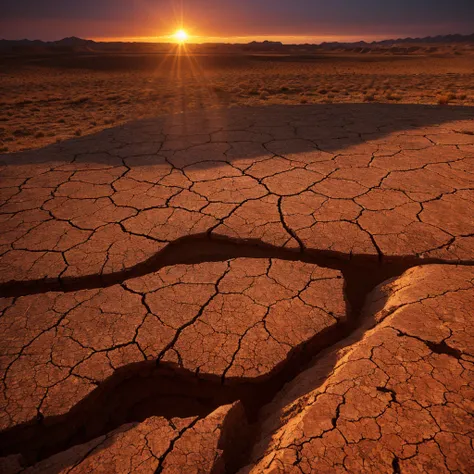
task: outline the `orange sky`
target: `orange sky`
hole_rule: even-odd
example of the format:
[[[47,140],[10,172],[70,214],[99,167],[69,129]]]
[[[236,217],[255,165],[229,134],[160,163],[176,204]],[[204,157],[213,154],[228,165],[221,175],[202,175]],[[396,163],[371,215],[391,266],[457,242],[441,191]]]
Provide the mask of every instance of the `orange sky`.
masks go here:
[[[181,26],[188,30],[194,42],[245,42],[264,39],[279,40],[288,43],[315,42],[337,40],[342,41],[371,40],[398,37],[459,33],[470,34],[474,32],[474,0],[399,0],[395,1],[375,0],[0,0],[0,38],[13,39],[27,38],[32,39],[55,40],[68,36],[76,36],[84,38],[132,39],[141,40],[166,41],[165,37]]]
[[[359,35],[347,36],[336,35],[332,36],[285,36],[281,35],[259,36],[231,36],[227,37],[219,36],[200,36],[191,34],[187,42],[195,44],[210,43],[241,43],[245,44],[254,41],[280,41],[285,44],[317,43],[337,41],[344,42],[354,42],[364,40],[368,42],[386,39],[387,35],[369,36],[363,36]],[[108,42],[134,42],[157,43],[162,43],[175,42],[174,34],[173,35],[145,37],[94,37],[86,38],[99,42],[103,41]]]

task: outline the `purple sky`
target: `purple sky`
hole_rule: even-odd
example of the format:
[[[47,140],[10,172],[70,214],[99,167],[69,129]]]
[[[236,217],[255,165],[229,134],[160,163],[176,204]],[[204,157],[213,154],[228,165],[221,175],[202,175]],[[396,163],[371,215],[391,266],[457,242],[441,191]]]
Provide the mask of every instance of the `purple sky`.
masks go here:
[[[288,37],[349,39],[419,36],[453,33],[474,34],[474,0],[245,0],[0,0],[0,38],[16,39],[20,38],[54,40],[67,36],[116,38],[155,37],[168,35],[178,27],[183,15],[184,26],[193,35],[205,37],[230,38],[235,37],[270,37],[276,39]]]

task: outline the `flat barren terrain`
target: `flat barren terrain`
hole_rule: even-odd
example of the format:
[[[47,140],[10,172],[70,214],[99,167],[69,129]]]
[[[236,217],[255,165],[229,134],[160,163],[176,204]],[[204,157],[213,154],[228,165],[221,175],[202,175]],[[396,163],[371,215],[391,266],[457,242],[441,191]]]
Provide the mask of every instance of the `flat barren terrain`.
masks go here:
[[[449,53],[416,55],[328,53],[318,55],[222,54],[177,55],[173,54],[96,54],[5,57],[0,60],[0,151],[11,152],[37,147],[74,137],[86,135],[136,119],[189,110],[252,105],[377,102],[384,103],[474,105],[474,55],[469,50]]]

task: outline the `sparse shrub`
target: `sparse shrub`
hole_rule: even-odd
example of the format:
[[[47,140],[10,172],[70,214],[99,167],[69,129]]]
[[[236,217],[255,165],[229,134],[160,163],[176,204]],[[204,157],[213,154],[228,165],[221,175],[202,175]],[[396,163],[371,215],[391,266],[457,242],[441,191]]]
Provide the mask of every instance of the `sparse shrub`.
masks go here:
[[[2,146],[4,147],[0,147],[0,153],[4,153],[8,152],[8,147],[6,146]]]
[[[467,95],[465,94],[458,94],[457,99],[460,100],[465,100],[467,97]]]
[[[24,128],[20,129],[15,129],[17,130],[13,131],[13,135],[17,137],[25,137],[31,135],[32,132],[28,129]]]
[[[63,118],[62,118],[58,120],[58,124],[59,123],[63,124],[66,123],[65,119]]]
[[[374,99],[376,99],[374,94],[371,94],[369,93],[365,95],[364,96],[363,100],[366,102],[372,102],[376,100]]]
[[[82,131],[79,129],[78,129],[74,132],[75,136],[80,136],[82,135]]]
[[[387,91],[386,95],[385,96],[387,100],[396,101],[400,101],[402,96],[394,94],[392,91]]]
[[[42,138],[46,135],[42,132],[38,132],[35,134],[35,138],[40,139],[38,138]]]
[[[303,104],[307,104],[308,102],[309,101],[305,98],[303,96],[300,100],[300,103]]]
[[[265,90],[261,91],[261,92],[259,96],[259,98],[263,100],[267,100],[269,96],[269,92]]]
[[[76,99],[75,99],[71,101],[70,102],[71,105],[81,105],[89,101],[90,99],[90,97],[81,97]]]
[[[441,105],[448,105],[450,100],[449,97],[450,96],[445,95],[438,97],[438,104]]]

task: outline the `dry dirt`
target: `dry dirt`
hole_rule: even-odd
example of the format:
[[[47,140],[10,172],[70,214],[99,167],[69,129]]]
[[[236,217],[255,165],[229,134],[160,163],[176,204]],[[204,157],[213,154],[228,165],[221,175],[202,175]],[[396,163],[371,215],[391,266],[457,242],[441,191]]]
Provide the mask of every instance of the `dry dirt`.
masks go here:
[[[91,472],[194,473],[472,473],[474,428],[473,326],[474,288],[474,107],[409,104],[322,104],[208,109],[146,119],[34,150],[0,155],[0,375],[0,473],[86,473]]]
[[[474,290],[474,268],[434,265],[413,268],[398,279],[380,286],[368,297],[362,320],[362,330],[315,360],[310,368],[291,383],[264,412],[259,436],[251,457],[252,463],[238,473],[332,473],[336,472],[391,473],[433,473],[472,472],[474,465],[472,454],[474,355],[472,351]]]
[[[183,57],[154,55],[105,55],[45,57],[12,60],[0,59],[0,151],[12,152],[37,147],[76,136],[84,135],[140,118],[195,109],[251,105],[376,102],[389,103],[474,105],[474,54],[428,56],[352,55],[342,54],[324,54],[316,58],[285,56],[259,56],[249,57],[236,55]]]

